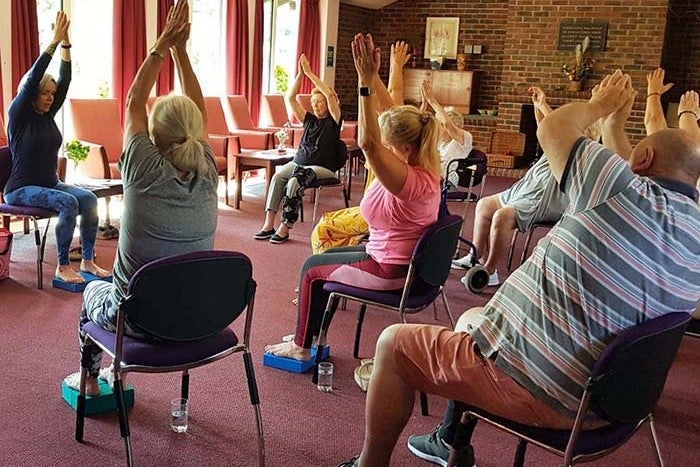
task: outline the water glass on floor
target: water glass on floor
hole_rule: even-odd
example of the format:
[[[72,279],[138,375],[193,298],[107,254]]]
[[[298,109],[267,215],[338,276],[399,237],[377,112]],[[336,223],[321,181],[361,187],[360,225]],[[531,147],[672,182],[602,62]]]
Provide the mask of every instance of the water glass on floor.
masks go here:
[[[332,392],[333,388],[333,364],[329,362],[321,362],[318,366],[318,380],[317,387],[319,391],[326,392]]]
[[[188,426],[188,400],[183,398],[176,398],[171,401],[171,429],[177,433],[186,433]]]

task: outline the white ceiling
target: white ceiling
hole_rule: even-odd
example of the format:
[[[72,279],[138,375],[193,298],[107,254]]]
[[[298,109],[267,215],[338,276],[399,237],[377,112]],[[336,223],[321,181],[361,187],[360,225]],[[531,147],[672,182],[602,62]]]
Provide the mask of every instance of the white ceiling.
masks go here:
[[[380,9],[387,5],[395,2],[397,0],[341,0],[341,3],[343,3],[357,6],[370,9]]]

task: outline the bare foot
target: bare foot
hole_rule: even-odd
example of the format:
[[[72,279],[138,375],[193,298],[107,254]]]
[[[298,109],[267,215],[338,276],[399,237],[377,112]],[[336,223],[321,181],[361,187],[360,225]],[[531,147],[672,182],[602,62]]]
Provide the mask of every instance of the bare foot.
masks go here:
[[[305,349],[296,345],[294,342],[284,342],[277,344],[265,346],[265,352],[278,356],[304,361],[310,359],[311,353],[310,349]]]
[[[88,396],[98,396],[100,393],[100,391],[98,383],[97,378],[93,378],[89,376],[86,376],[85,393]],[[64,380],[68,386],[72,389],[79,391],[80,386],[80,372],[76,372],[67,376]]]
[[[54,276],[68,283],[75,283],[77,284],[85,282],[84,278],[72,269],[70,265],[58,265]]]
[[[277,229],[276,234],[281,237],[287,237],[289,234],[289,228],[285,223],[281,223]]]
[[[87,260],[83,259],[81,263],[81,268],[80,266],[81,271],[87,272],[101,278],[109,277],[112,273],[96,265],[93,260]]]

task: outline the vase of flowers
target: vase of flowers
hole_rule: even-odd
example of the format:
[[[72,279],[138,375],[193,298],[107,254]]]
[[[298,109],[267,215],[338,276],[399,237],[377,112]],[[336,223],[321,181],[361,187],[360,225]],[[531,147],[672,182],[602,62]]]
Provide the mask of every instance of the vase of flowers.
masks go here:
[[[277,138],[278,142],[277,149],[278,153],[282,154],[286,153],[286,143],[289,139],[289,135],[286,128],[282,128],[275,133],[275,137]]]
[[[581,43],[576,45],[574,59],[572,63],[564,63],[562,66],[562,72],[569,80],[569,84],[568,89],[573,92],[581,91],[583,84],[590,74],[593,68],[594,61],[590,47],[590,39],[587,35]]]

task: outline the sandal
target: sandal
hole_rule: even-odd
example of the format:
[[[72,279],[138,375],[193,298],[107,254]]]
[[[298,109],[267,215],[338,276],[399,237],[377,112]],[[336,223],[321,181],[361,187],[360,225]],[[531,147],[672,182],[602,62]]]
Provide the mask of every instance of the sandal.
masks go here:
[[[362,359],[360,365],[354,369],[354,378],[356,382],[362,391],[366,392],[368,388],[371,376],[373,370],[374,358],[369,359]]]

